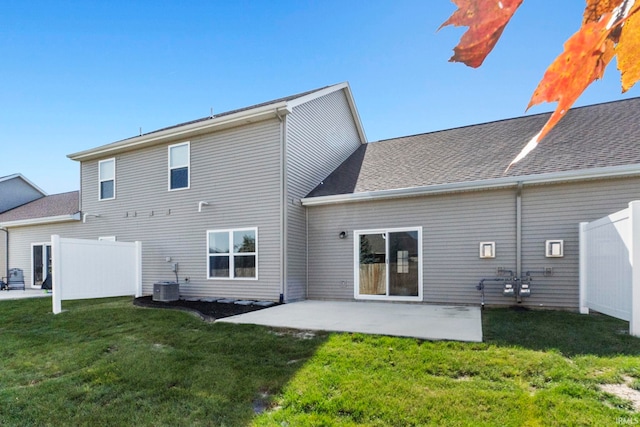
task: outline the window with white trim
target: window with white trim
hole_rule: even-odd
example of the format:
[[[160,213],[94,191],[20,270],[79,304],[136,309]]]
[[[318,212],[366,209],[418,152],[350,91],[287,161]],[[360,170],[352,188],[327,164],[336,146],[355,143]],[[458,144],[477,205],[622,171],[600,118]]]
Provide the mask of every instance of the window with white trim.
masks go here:
[[[180,143],[181,144],[170,145],[168,148],[168,183],[169,191],[183,189],[188,189],[190,186],[190,142]]]
[[[243,228],[241,229],[219,230],[211,230],[207,231],[207,275],[208,279],[257,279],[257,243],[257,228]]]
[[[115,199],[115,158],[99,161],[99,200],[108,200]]]

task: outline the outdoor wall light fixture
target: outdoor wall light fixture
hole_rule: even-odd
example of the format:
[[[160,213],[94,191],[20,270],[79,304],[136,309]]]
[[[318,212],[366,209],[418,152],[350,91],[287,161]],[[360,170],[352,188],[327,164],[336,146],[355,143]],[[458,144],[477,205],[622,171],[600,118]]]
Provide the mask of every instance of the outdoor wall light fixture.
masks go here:
[[[347,232],[345,231],[341,231],[339,234],[339,238],[341,239],[345,239],[347,236]]]
[[[86,218],[89,217],[101,217],[99,216],[101,215],[97,214],[84,213],[83,216],[83,223],[86,223]]]

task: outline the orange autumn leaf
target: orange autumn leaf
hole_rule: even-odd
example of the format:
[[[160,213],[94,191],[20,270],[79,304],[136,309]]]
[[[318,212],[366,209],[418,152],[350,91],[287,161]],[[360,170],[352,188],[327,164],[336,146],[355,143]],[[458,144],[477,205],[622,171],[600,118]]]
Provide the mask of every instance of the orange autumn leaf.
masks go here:
[[[622,89],[624,93],[640,79],[640,12],[640,0],[586,0],[586,7],[583,16],[583,26],[564,45],[564,51],[549,67],[534,93],[527,108],[545,102],[558,102],[556,109],[539,133],[535,135],[511,163],[507,169],[527,155],[549,132],[561,119],[589,85],[602,77],[607,66],[614,56],[618,56],[618,65],[622,78]],[[479,67],[497,42],[507,24],[523,0],[452,0],[459,8],[443,25],[468,26],[468,30],[454,49],[455,55],[449,60],[462,62],[471,67]]]
[[[612,29],[607,29],[610,14],[606,14],[599,22],[589,22],[583,25],[564,45],[564,52],[560,54],[548,68],[533,95],[527,108],[545,102],[558,102],[556,109],[539,134],[538,141],[542,140],[549,131],[564,115],[586,88],[595,80],[601,78],[607,65],[614,55],[613,44],[606,41]]]
[[[587,0],[587,5],[584,12],[583,17],[583,23],[594,22],[598,22],[603,15],[607,13],[612,12],[616,7],[620,5],[621,0]]]
[[[459,26],[468,26],[469,28],[463,35],[459,43],[454,49],[454,55],[450,58],[449,62],[461,62],[473,68],[479,67],[494,47],[501,35],[505,27],[523,0],[452,0],[458,8],[438,29],[448,25]]]
[[[556,109],[545,124],[538,134],[533,137],[506,169],[505,173],[516,163],[526,157],[559,121],[582,93],[594,80],[601,78],[607,65],[614,56],[613,42],[607,39],[613,28],[607,28],[609,19],[611,14],[607,14],[600,21],[585,23],[564,45],[565,50],[554,61],[549,67],[534,93],[527,108],[545,102],[558,102]]]
[[[631,11],[627,20],[623,24],[619,42],[615,50],[617,57],[618,68],[621,72],[622,90],[624,93],[631,88],[636,82],[640,80],[640,13],[636,13],[640,10],[640,4]]]

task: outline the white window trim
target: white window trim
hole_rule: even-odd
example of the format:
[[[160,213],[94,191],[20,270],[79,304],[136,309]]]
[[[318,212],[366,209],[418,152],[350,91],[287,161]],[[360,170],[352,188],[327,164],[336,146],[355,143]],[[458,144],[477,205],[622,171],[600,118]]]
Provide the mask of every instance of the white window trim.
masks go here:
[[[243,228],[221,229],[212,229],[206,231],[206,244],[207,242],[206,251],[206,263],[207,269],[206,274],[207,280],[222,280],[245,281],[257,281],[259,276],[258,260],[259,262],[258,253],[259,255],[258,237],[258,227],[245,227]],[[225,233],[225,232],[229,234],[230,253],[226,254],[221,254],[217,256],[229,256],[229,265],[230,277],[210,277],[210,255],[209,251],[210,243],[210,233]],[[256,251],[252,253],[238,253],[233,252],[233,232],[250,230],[254,231],[255,237],[255,247]],[[255,277],[233,277],[234,269],[233,259],[234,255],[250,255],[252,254],[255,256]]]
[[[105,159],[98,162],[98,201],[113,200],[116,198],[116,161],[115,157],[113,158]],[[104,163],[109,162],[112,161],[113,163],[113,197],[107,198],[102,198],[101,187],[102,182],[109,181],[112,179],[102,179],[100,175],[101,171],[101,164]]]
[[[167,157],[167,167],[168,165],[167,174],[167,185],[168,191],[175,191],[186,190],[190,189],[191,180],[190,149],[190,141],[173,144],[168,146]],[[187,174],[188,186],[174,189],[171,188],[171,173],[172,169],[181,168],[186,166],[184,165],[172,168],[171,165],[171,148],[187,145],[187,165],[186,163],[187,170]]]
[[[388,228],[358,230],[354,230],[353,234],[354,246],[354,298],[361,300],[405,301],[423,301],[423,259],[422,248],[423,244],[422,235],[422,226],[416,227]],[[397,232],[404,232],[407,231],[418,231],[418,296],[399,296],[377,295],[360,295],[359,292],[360,235],[365,234],[381,234]],[[388,286],[389,276],[388,258],[387,259],[387,281],[386,285]],[[386,251],[388,256],[389,248],[387,243]]]

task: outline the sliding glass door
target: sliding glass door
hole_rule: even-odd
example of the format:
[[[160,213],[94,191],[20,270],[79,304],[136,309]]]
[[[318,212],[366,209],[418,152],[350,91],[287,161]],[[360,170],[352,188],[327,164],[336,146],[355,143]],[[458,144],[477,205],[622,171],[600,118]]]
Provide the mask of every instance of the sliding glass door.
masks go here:
[[[51,245],[48,243],[40,243],[36,244],[32,244],[32,287],[40,287],[52,271],[51,254]]]
[[[365,299],[414,300],[422,300],[422,291],[421,228],[413,229],[395,229],[358,231],[354,232],[355,240],[355,255],[356,261],[354,294],[356,298]]]

